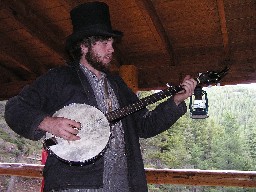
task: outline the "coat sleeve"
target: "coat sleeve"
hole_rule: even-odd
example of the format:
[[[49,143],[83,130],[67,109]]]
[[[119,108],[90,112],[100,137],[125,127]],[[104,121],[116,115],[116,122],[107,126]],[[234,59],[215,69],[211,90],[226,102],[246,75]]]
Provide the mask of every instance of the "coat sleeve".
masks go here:
[[[38,140],[44,136],[45,132],[41,131],[37,129],[38,126],[44,118],[48,115],[44,108],[46,102],[52,93],[51,92],[53,85],[53,81],[54,77],[51,72],[37,79],[34,83],[23,88],[23,90],[17,95],[7,101],[5,108],[5,119],[8,125],[13,131],[22,136],[28,139],[34,140]]]
[[[170,98],[166,101],[160,104],[152,111],[148,111],[143,114],[145,115],[137,116],[136,115],[136,120],[138,129],[138,133],[139,137],[143,138],[147,138],[155,136],[160,133],[170,128],[180,117],[186,113],[187,109],[186,105],[184,101],[177,106],[174,101],[172,96],[171,98]]]

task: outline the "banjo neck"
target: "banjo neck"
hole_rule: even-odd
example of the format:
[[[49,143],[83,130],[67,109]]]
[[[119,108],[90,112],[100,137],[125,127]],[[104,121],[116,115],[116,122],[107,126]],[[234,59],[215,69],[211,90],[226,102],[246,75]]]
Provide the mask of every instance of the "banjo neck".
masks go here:
[[[113,122],[131,114],[140,110],[146,107],[147,106],[167,97],[172,96],[177,93],[184,89],[181,87],[183,86],[170,86],[172,87],[168,87],[168,88],[141,99],[134,103],[121,108],[115,110],[110,112],[105,115],[107,119],[109,122]]]
[[[141,99],[134,103],[126,106],[122,108],[117,109],[108,113],[105,115],[108,121],[111,122],[118,120],[122,119],[121,118],[129,115],[144,108],[150,104],[152,104],[156,102],[169,96],[173,96],[175,94],[179,92],[183,89],[181,85],[177,86],[171,86],[157,93],[151,95],[142,99]],[[226,66],[224,69],[218,72],[212,71],[207,71],[206,73],[202,73],[195,79],[198,85],[206,84],[209,85],[212,83],[218,83],[227,73],[229,69],[230,68]]]

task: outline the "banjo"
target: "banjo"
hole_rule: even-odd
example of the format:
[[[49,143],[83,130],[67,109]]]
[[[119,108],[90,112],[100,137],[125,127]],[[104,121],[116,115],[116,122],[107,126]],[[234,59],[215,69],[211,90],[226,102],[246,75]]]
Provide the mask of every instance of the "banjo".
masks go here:
[[[81,129],[77,135],[82,139],[74,141],[68,141],[62,138],[53,135],[49,133],[46,133],[46,137],[44,141],[44,147],[49,153],[54,155],[60,160],[69,164],[70,165],[76,165],[81,166],[89,164],[94,162],[103,155],[106,150],[108,146],[109,139],[111,135],[110,130],[110,124],[119,120],[146,107],[147,106],[165,98],[172,96],[177,93],[183,90],[182,86],[171,86],[161,91],[139,100],[136,102],[124,107],[117,109],[106,114],[104,114],[98,109],[92,106],[85,104],[81,104],[75,103],[65,106],[53,114],[53,117],[62,117],[77,121],[81,123]],[[218,83],[227,73],[228,69],[227,67],[219,72],[208,72],[200,74],[196,79],[198,84],[204,84],[209,85],[212,83]]]

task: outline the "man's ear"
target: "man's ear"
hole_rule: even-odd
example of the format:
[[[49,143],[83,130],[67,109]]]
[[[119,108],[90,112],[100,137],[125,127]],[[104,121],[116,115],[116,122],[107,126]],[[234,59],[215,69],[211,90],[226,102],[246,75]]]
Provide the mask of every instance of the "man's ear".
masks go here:
[[[81,44],[80,46],[82,54],[85,55],[83,54],[87,54],[88,50],[88,46],[87,48],[84,44]]]

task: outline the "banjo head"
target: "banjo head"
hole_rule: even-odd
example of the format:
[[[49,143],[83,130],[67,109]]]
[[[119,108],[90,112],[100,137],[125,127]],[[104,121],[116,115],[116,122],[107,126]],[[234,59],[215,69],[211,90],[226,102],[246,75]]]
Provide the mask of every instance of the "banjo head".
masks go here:
[[[66,106],[54,113],[53,117],[62,117],[77,121],[81,124],[81,129],[77,135],[82,139],[75,141],[68,141],[60,137],[56,137],[49,133],[46,133],[46,140],[53,137],[57,144],[49,146],[46,146],[46,148],[50,153],[55,155],[59,159],[72,165],[79,165],[88,164],[95,161],[98,158],[104,153],[107,147],[110,136],[110,128],[109,123],[105,116],[101,111],[94,107],[89,105],[83,104],[75,104],[75,103]]]

